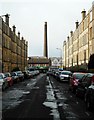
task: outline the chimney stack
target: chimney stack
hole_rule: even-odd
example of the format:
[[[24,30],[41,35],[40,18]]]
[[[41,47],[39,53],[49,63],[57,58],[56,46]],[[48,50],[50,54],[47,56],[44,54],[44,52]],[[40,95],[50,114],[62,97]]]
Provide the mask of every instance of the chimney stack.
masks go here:
[[[44,57],[47,57],[48,59],[48,54],[47,41],[47,22],[45,22],[44,29]]]
[[[15,35],[16,29],[15,25],[14,24],[13,27],[13,31]]]
[[[67,38],[67,41],[69,41],[69,35]]]
[[[9,14],[6,14],[5,17],[5,21],[8,26],[9,26]]]
[[[70,31],[71,38],[73,35],[73,31]]]
[[[76,30],[78,28],[79,24],[79,22],[77,21],[75,22],[76,26]]]
[[[82,20],[84,20],[86,16],[86,12],[85,9],[81,12],[82,14]]]
[[[66,41],[64,41],[63,44],[63,46],[66,45]]]
[[[20,32],[18,32],[18,37],[20,40]]]

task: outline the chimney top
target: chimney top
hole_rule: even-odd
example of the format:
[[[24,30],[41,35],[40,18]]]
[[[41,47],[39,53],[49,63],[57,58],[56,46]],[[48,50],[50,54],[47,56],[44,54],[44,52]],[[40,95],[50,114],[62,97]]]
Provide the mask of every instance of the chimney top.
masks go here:
[[[5,16],[5,21],[8,26],[9,26],[9,16],[11,15],[7,14]]]
[[[73,35],[73,31],[70,31],[71,38]]]
[[[18,32],[18,37],[20,40],[20,32]]]
[[[66,41],[64,41],[63,44],[63,46],[66,45]]]
[[[13,26],[13,32],[15,33],[16,32],[16,28],[14,24]]]
[[[44,23],[47,24],[47,22]]]
[[[86,12],[84,8],[82,12],[81,11],[82,15],[82,20],[84,20],[86,16]]]
[[[75,23],[76,25],[76,30],[78,28],[79,24],[78,19]]]
[[[68,35],[67,40],[69,40],[69,36]]]

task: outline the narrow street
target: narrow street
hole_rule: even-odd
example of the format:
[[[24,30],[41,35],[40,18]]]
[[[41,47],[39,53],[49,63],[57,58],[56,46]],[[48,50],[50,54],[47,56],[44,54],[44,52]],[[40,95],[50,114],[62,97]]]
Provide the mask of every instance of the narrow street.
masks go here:
[[[44,74],[41,74],[35,77],[16,84],[13,86],[5,90],[2,94],[3,96],[2,101],[3,101],[2,105],[3,111],[2,110],[3,119],[1,120],[5,120],[10,119],[8,120],[14,119],[18,120],[22,119],[26,119],[34,120],[34,119],[51,120],[90,120],[88,119],[93,120],[94,118],[94,113],[86,111],[84,101],[79,98],[77,98],[74,94],[69,91],[68,83],[63,83],[58,81],[54,78],[51,76],[49,77]]]

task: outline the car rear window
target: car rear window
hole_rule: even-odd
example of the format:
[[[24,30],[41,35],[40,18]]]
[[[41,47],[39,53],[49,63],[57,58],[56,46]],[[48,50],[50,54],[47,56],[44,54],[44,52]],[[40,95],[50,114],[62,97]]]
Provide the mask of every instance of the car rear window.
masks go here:
[[[85,74],[74,74],[73,76],[77,79],[81,79],[84,75]]]
[[[60,73],[66,75],[71,75],[72,73],[71,72],[67,72],[64,71]]]

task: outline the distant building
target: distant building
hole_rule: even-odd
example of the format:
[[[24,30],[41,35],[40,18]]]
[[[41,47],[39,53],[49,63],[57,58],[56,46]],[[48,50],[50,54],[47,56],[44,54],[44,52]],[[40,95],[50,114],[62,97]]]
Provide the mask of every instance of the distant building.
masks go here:
[[[29,57],[28,62],[28,67],[35,67],[33,66],[38,67],[49,67],[50,63],[50,60],[48,58],[39,56],[31,56],[33,57]]]
[[[84,10],[81,12],[82,16],[82,21],[79,23],[77,20],[75,24],[76,24],[76,28],[74,32],[72,31],[70,32],[70,36],[67,37],[67,41],[66,39],[63,44],[63,49],[64,53],[63,58],[64,67],[67,68],[75,67],[75,66],[79,68],[83,68],[87,69],[87,66],[91,55],[94,54],[94,3],[93,1],[91,9],[89,10],[87,14],[86,15],[86,11]]]
[[[4,15],[5,17],[5,23],[2,17],[0,17],[0,72],[11,72],[13,69],[18,68],[23,71],[27,65],[27,61],[28,47],[28,42],[24,40],[23,36],[22,38],[20,38],[20,34],[19,31],[17,36],[16,33],[16,28],[17,27],[13,26],[13,30],[11,30],[11,28],[9,26],[9,15],[8,14]]]
[[[50,57],[51,62],[51,66],[57,67],[61,68],[63,63],[62,64],[62,60],[61,57]]]

